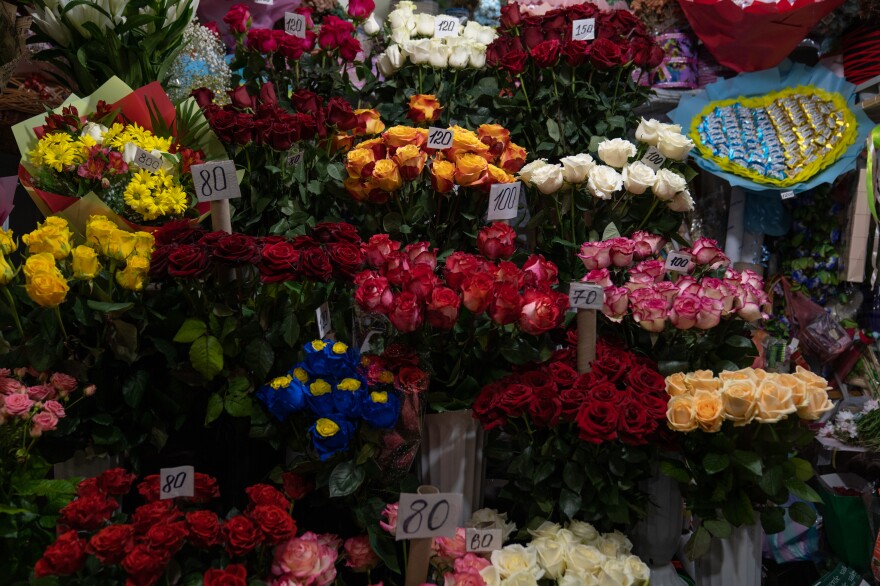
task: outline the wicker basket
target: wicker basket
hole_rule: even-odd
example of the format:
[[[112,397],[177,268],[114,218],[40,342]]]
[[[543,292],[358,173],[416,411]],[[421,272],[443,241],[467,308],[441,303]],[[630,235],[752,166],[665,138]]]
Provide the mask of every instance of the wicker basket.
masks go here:
[[[3,119],[7,113],[21,113],[32,115],[57,107],[64,101],[69,94],[69,90],[53,83],[42,83],[42,89],[38,91],[27,87],[27,78],[17,76],[12,78],[5,88],[0,92],[0,124],[4,123]]]
[[[13,38],[15,39],[14,50],[17,54],[7,63],[3,63],[0,67],[0,88],[5,87],[14,74],[19,65],[29,54],[27,50],[25,38],[31,26],[33,20],[31,16],[19,17],[16,16],[16,6],[4,2],[0,4],[0,8],[3,12],[2,19],[4,23],[5,32],[10,32],[8,27],[14,28]]]

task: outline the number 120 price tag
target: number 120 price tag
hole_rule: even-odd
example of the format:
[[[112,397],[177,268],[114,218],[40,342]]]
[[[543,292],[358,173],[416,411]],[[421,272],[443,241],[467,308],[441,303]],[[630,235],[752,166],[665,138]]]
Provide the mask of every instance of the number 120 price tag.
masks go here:
[[[160,469],[159,478],[159,484],[160,500],[172,499],[178,497],[194,497],[194,470],[193,466],[180,466],[180,467]]]
[[[285,12],[285,18],[284,29],[287,34],[301,38],[305,38],[305,28],[306,22],[304,16],[293,12]]]
[[[428,131],[428,137],[427,148],[431,149],[442,150],[449,148],[452,144],[454,133],[452,130],[435,127],[430,127]]]
[[[403,540],[436,537],[453,537],[459,522],[462,504],[462,495],[458,493],[421,494],[409,493],[401,493],[399,501],[398,520],[396,532],[396,540]]]
[[[493,184],[490,189],[489,203],[487,217],[487,221],[502,220],[508,220],[516,218],[517,214],[521,189],[521,182],[517,181],[512,183],[498,184]]]

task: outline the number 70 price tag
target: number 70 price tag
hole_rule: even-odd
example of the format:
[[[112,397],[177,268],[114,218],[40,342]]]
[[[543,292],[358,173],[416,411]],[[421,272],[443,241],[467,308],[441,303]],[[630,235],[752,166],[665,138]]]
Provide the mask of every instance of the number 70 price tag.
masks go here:
[[[462,505],[462,495],[457,493],[418,494],[411,493],[400,494],[396,535],[396,541],[404,540],[437,537],[454,537],[459,522]]]

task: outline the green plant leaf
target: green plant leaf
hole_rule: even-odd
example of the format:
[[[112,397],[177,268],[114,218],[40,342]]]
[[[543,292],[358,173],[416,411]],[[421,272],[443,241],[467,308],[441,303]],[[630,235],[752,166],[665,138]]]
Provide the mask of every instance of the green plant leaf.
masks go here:
[[[733,454],[733,459],[735,463],[751,472],[757,476],[761,476],[762,468],[761,459],[756,453],[743,450],[735,450]]]
[[[558,125],[556,121],[551,118],[547,118],[546,123],[547,130],[549,138],[557,142],[560,140],[560,130]]]
[[[813,527],[815,524],[818,517],[814,508],[803,502],[798,501],[793,503],[788,509],[788,513],[791,520],[808,528]]]
[[[673,462],[668,460],[665,460],[660,462],[660,472],[682,484],[687,484],[691,480],[690,475],[684,466],[677,462]]]
[[[253,372],[257,379],[265,379],[272,367],[274,360],[274,352],[268,342],[265,339],[257,338],[250,341],[244,349],[244,356],[246,363]]]
[[[583,466],[573,461],[568,461],[563,470],[563,480],[566,486],[579,494],[585,481],[585,472]]]
[[[767,507],[761,511],[761,524],[764,530],[768,535],[781,532],[785,529],[785,511],[780,507]]]
[[[741,491],[738,491],[734,494],[729,495],[726,501],[722,506],[722,512],[724,516],[729,522],[735,526],[747,525],[754,523],[754,510],[747,494]]]
[[[122,312],[126,311],[134,307],[134,303],[130,302],[126,303],[117,303],[101,302],[93,300],[87,300],[87,306],[91,309],[105,313]]]
[[[710,475],[715,474],[724,470],[730,465],[730,459],[727,454],[709,453],[704,457],[702,462],[705,472]]]
[[[602,241],[608,240],[614,238],[620,237],[620,233],[616,225],[612,222],[605,227],[602,236]]]
[[[212,380],[223,368],[223,352],[222,347],[218,339],[213,336],[203,335],[193,342],[189,352],[189,357],[193,367],[208,380]]]
[[[228,392],[223,402],[225,411],[230,415],[234,417],[250,417],[253,410],[253,402],[251,397],[245,393],[240,391]]]
[[[563,488],[560,493],[559,502],[560,510],[570,519],[574,519],[578,514],[582,506],[582,499],[579,493]]]
[[[222,413],[224,408],[224,402],[223,397],[217,392],[211,394],[208,400],[205,419],[205,426],[216,420]]]
[[[379,535],[378,524],[367,524],[371,547],[375,553],[379,556],[391,572],[399,573],[400,569],[396,549],[390,539],[383,535]]]
[[[173,342],[184,343],[190,343],[207,333],[207,326],[205,322],[197,319],[187,318],[173,338]]]
[[[341,462],[332,471],[329,478],[329,493],[331,498],[338,497],[343,497],[352,494],[360,487],[364,480],[365,476],[364,468],[356,466],[353,462]]]
[[[796,457],[788,459],[788,462],[794,466],[794,469],[796,478],[802,481],[808,481],[814,474],[813,466],[809,461]]]
[[[776,495],[782,491],[784,486],[783,483],[784,472],[781,466],[774,466],[764,471],[763,475],[759,478],[758,483],[759,487],[768,495],[771,496]]]
[[[711,545],[711,536],[706,528],[700,525],[685,545],[684,551],[688,558],[692,560],[699,558],[708,553]]]
[[[702,525],[707,529],[712,536],[723,539],[728,538],[732,532],[732,526],[726,519],[718,519],[714,520],[705,520]]]
[[[148,375],[147,371],[139,370],[126,380],[122,386],[122,395],[125,402],[129,407],[136,408],[140,405],[147,387],[148,379]]]
[[[785,486],[797,497],[805,501],[812,502],[822,502],[820,497],[816,491],[809,486],[803,481],[796,478],[790,478],[785,480]]]

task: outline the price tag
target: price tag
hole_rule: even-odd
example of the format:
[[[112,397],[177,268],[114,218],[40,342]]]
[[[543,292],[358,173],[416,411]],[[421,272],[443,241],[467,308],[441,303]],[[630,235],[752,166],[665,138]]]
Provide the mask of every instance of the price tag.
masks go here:
[[[486,552],[502,549],[502,530],[498,528],[483,529],[477,528],[466,528],[466,552]]]
[[[327,302],[324,302],[316,311],[317,323],[319,335],[320,338],[323,339],[332,332],[332,327],[329,306]]]
[[[490,193],[487,217],[487,221],[502,220],[509,220],[515,218],[517,214],[521,189],[521,181],[511,183],[497,184],[493,184],[490,189]]]
[[[458,35],[459,21],[458,19],[447,15],[439,15],[435,17],[435,25],[434,38],[440,38]]]
[[[306,23],[305,16],[295,13],[289,12],[285,12],[285,27],[284,29],[287,34],[301,38],[305,38],[306,34]]]
[[[667,271],[676,272],[685,274],[688,273],[692,265],[692,258],[690,254],[679,252],[672,251],[666,256],[665,269]]]
[[[292,151],[287,155],[286,162],[287,167],[296,167],[302,162],[303,156],[303,151],[296,150],[298,151]]]
[[[161,156],[157,156],[138,147],[135,152],[135,156],[133,162],[143,169],[146,169],[155,172],[161,168],[162,164]]]
[[[658,148],[651,146],[646,152],[644,156],[642,157],[641,162],[656,171],[666,162],[667,158],[659,152]]]
[[[255,0],[255,3],[263,5],[272,6],[274,0]]]
[[[589,18],[587,19],[581,19],[573,21],[572,40],[575,41],[580,41],[595,40],[595,18]]]
[[[164,468],[160,469],[159,478],[160,500],[172,499],[178,497],[194,497],[194,470],[193,466],[181,466],[173,468]]]
[[[786,191],[781,193],[781,198],[782,200],[786,200],[791,199],[795,197],[795,195],[794,191]]]
[[[452,144],[454,133],[452,130],[435,127],[430,127],[428,131],[428,137],[427,148],[439,150],[443,150],[449,148]]]
[[[581,309],[602,310],[604,302],[604,290],[602,286],[598,285],[580,282],[571,282],[569,295],[571,308]]]
[[[230,160],[223,161],[213,161],[191,166],[191,170],[196,194],[199,202],[207,202],[228,199],[235,199],[240,198],[241,194],[237,180],[235,164]]]
[[[396,534],[396,540],[401,540],[436,537],[454,537],[461,513],[462,497],[461,493],[448,493],[426,494],[402,493],[399,500],[398,519]]]

